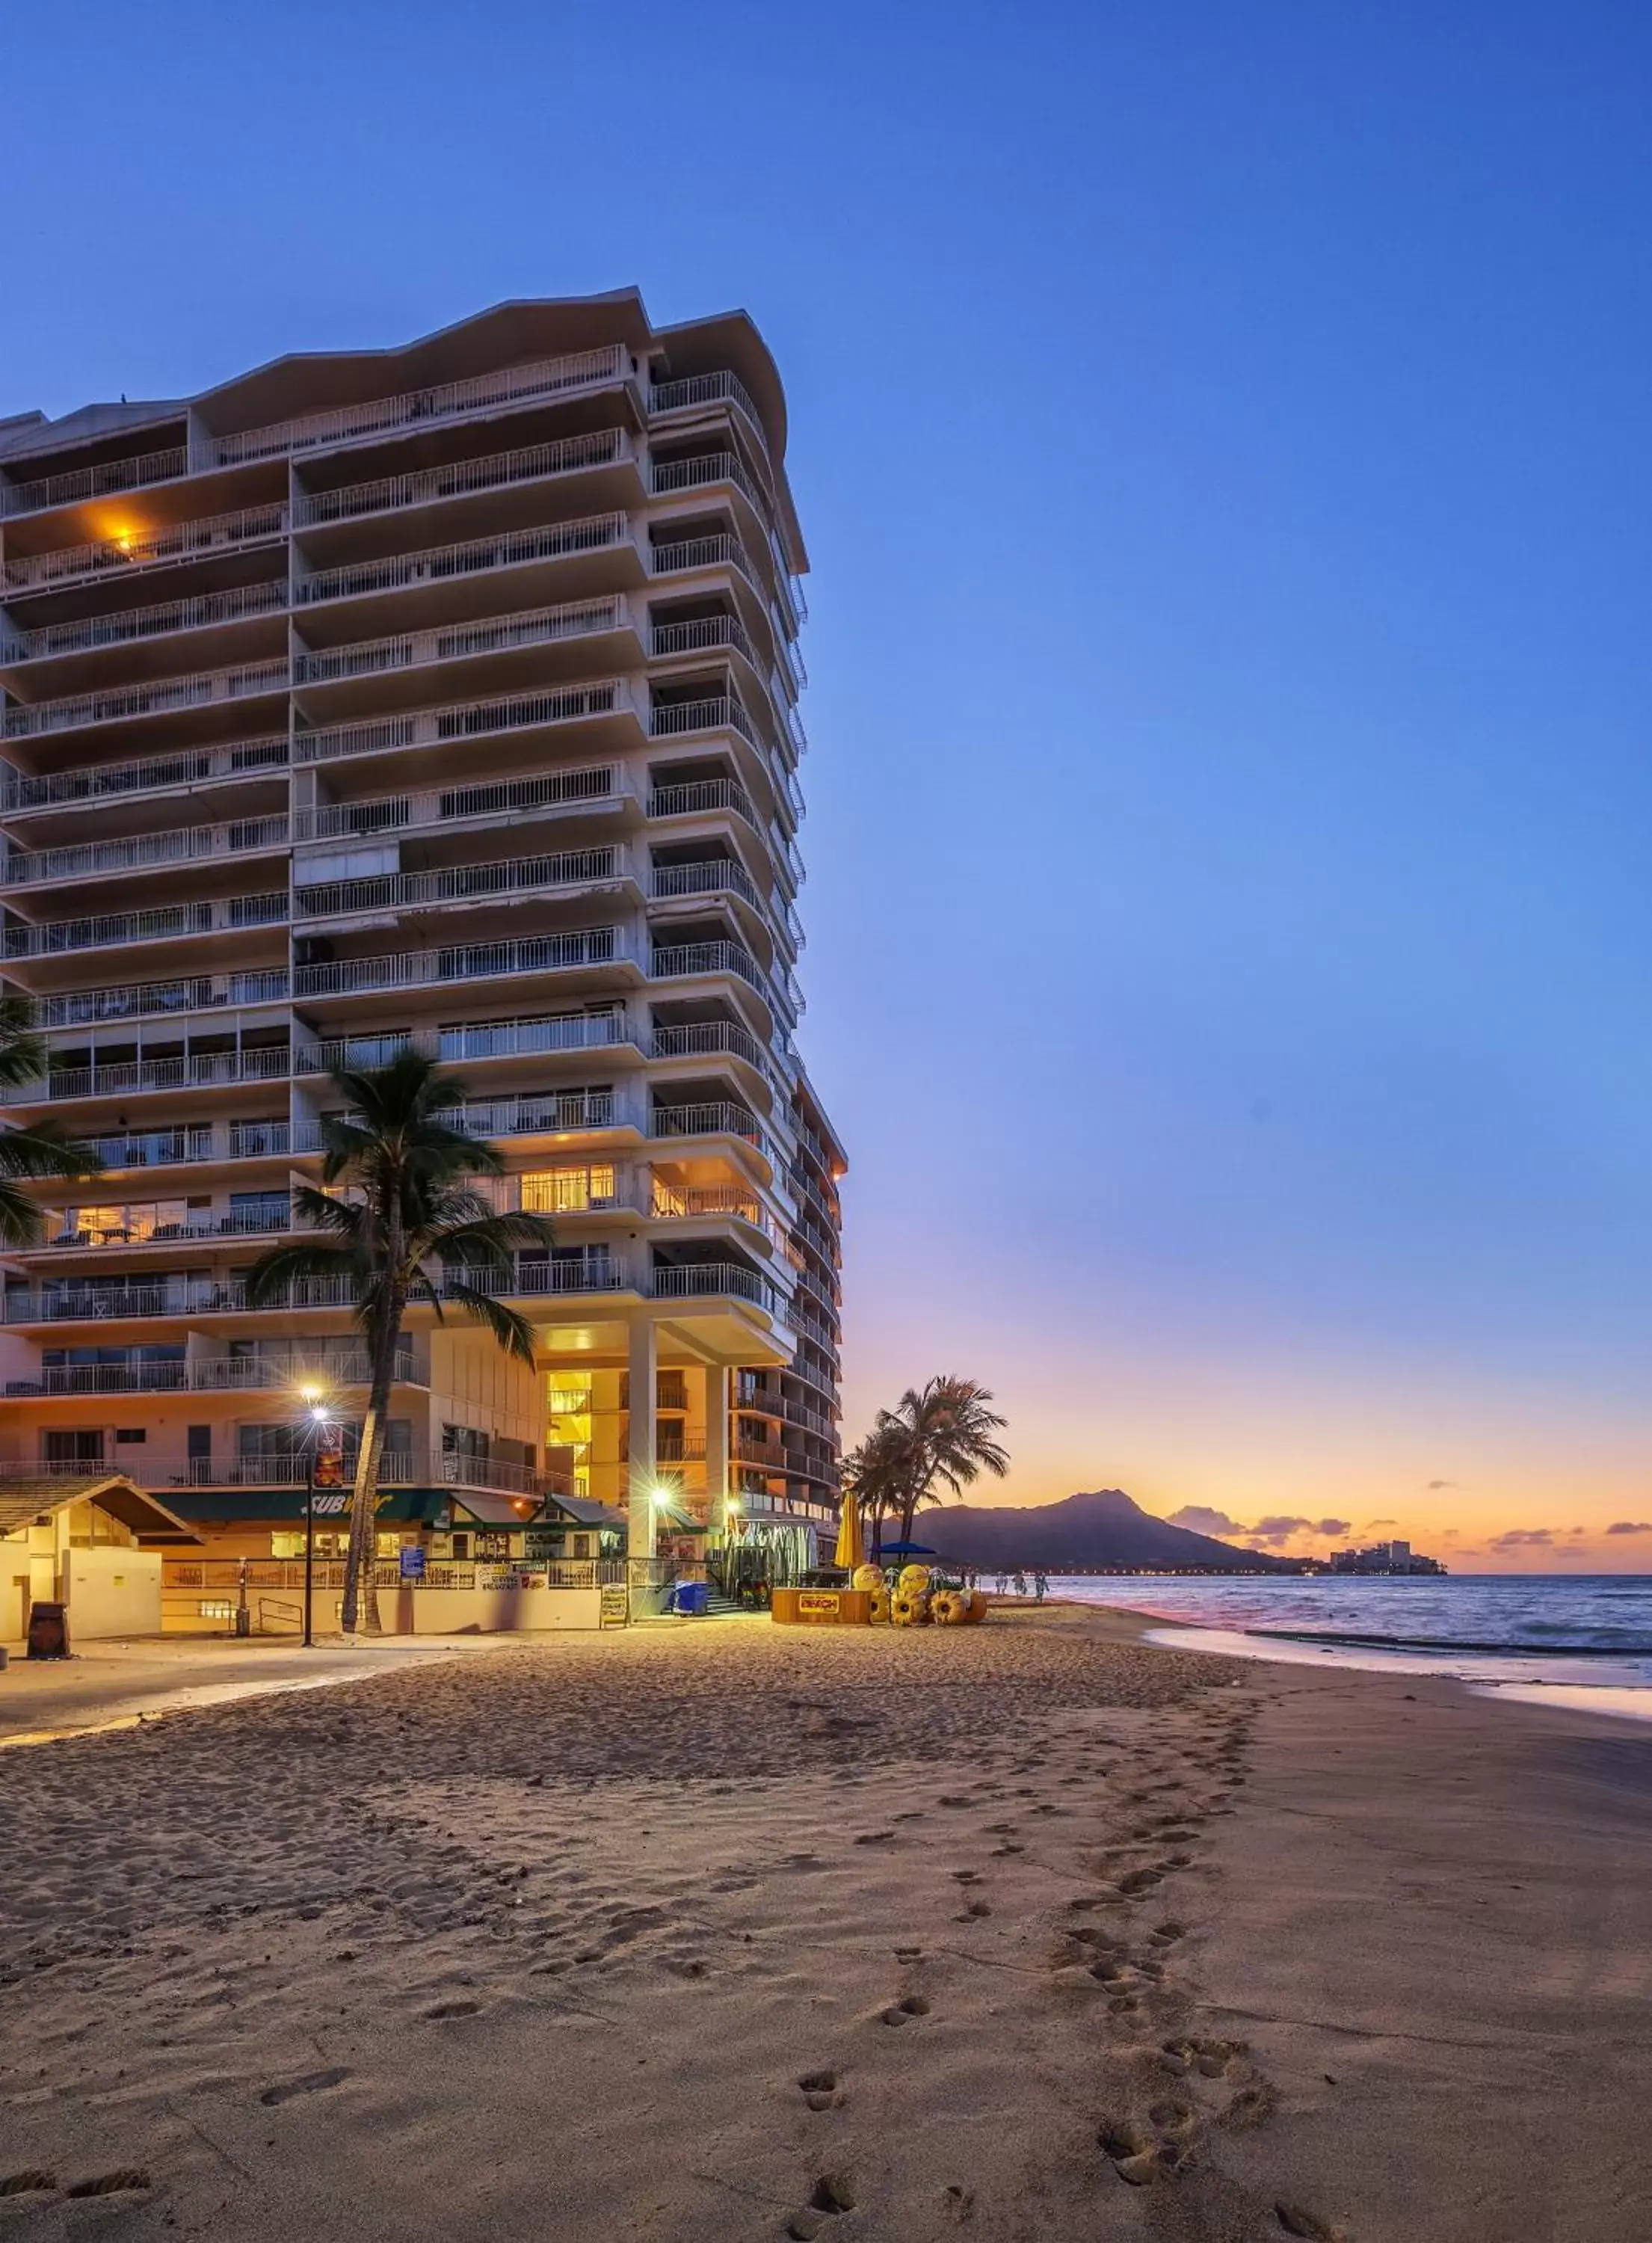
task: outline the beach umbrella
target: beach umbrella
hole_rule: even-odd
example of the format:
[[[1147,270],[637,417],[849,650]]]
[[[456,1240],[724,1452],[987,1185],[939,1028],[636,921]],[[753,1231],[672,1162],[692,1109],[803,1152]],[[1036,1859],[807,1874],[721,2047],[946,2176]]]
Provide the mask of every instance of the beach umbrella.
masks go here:
[[[883,1554],[886,1559],[932,1557],[937,1554],[932,1546],[921,1545],[910,1541],[885,1542],[883,1547]]]
[[[843,1499],[840,1528],[835,1556],[836,1566],[850,1573],[865,1560],[858,1505],[852,1493],[846,1492]]]

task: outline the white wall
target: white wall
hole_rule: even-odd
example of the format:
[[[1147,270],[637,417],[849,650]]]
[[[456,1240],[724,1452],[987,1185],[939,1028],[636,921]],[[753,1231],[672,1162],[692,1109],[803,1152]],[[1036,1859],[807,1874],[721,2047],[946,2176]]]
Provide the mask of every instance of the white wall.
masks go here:
[[[100,1546],[67,1551],[62,1560],[71,1651],[77,1641],[125,1635],[159,1635],[162,1628],[162,1553],[121,1547]]]

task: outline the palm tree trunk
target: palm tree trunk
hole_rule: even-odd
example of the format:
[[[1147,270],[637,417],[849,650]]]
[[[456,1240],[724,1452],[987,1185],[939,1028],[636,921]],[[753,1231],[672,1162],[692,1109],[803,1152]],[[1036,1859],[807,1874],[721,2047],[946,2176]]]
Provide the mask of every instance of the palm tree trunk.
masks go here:
[[[342,1632],[377,1637],[383,1633],[376,1588],[378,1486],[404,1303],[400,1289],[390,1290],[379,1326],[373,1337],[370,1393],[359,1455],[353,1499],[341,1622]]]

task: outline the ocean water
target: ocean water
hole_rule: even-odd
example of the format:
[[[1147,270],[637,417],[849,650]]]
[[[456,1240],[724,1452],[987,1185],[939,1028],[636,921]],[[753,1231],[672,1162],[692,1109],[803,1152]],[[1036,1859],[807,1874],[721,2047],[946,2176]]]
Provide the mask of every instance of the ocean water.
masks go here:
[[[1144,1612],[1172,1625],[1154,1633],[1158,1640],[1194,1640],[1182,1628],[1221,1632],[1225,1647],[1299,1662],[1335,1662],[1384,1670],[1447,1674],[1523,1697],[1536,1695],[1652,1718],[1652,1576],[1231,1577],[1131,1575],[1051,1579],[1051,1594]],[[1214,1649],[1212,1635],[1197,1639]]]

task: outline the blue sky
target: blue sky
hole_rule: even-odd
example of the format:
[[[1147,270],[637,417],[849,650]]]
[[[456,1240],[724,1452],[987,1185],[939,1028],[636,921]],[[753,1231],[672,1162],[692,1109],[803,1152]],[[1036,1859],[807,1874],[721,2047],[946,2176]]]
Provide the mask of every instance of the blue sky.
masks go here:
[[[502,297],[640,284],[656,320],[743,304],[766,331],[792,401],[791,473],[812,551],[805,1049],[851,1148],[848,1425],[937,1367],[987,1377],[1011,1416],[1017,1498],[1122,1484],[1157,1509],[1393,1517],[1499,1562],[1495,1533],[1584,1526],[1577,1560],[1643,1563],[1652,1539],[1596,1533],[1649,1514],[1652,801],[1647,771],[1652,16],[1632,5],[1193,3],[666,8],[94,5],[10,12],[6,152],[13,206],[0,320],[0,412],[193,389],[285,350],[401,340]]]

